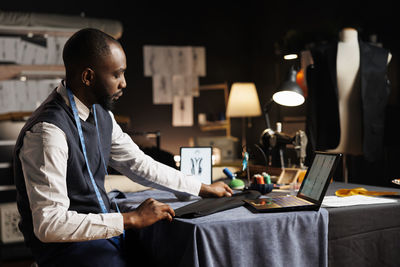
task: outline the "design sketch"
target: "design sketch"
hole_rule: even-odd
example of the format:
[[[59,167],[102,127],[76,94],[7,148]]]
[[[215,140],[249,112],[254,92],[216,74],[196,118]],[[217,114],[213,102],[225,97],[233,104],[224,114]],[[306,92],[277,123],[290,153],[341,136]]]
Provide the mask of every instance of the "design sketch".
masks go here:
[[[153,103],[156,104],[171,104],[173,100],[172,76],[158,75],[154,75],[153,78]]]
[[[203,160],[201,156],[200,155],[200,151],[198,150],[196,150],[194,154],[195,154],[195,156],[191,158],[191,174],[194,175],[201,175],[202,173],[202,160]]]
[[[205,47],[177,46],[153,46],[147,45],[143,47],[144,65],[144,75],[147,77],[153,77],[153,104],[172,104],[172,99],[170,95],[187,95],[198,96],[199,78],[201,76],[205,76],[206,72],[205,67]],[[183,81],[176,81],[172,85],[173,92],[168,91],[171,88],[160,82],[160,75],[166,77],[161,79],[174,80],[176,76]]]
[[[193,97],[191,96],[174,96],[173,99],[173,107],[172,112],[173,110],[172,119],[172,125],[175,126],[192,126],[193,124]]]
[[[180,170],[187,175],[193,176],[196,180],[197,179],[203,183],[207,184],[211,184],[212,180],[212,147],[181,147]]]

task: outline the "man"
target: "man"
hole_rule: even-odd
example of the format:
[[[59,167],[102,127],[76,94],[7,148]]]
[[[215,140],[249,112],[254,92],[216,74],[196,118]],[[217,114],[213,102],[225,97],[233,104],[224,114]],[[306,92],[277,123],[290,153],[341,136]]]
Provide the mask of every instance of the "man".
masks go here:
[[[172,220],[174,212],[170,206],[152,199],[146,199],[134,212],[120,213],[111,210],[111,205],[104,188],[104,179],[109,165],[136,182],[156,188],[169,190],[175,193],[183,192],[204,197],[211,196],[231,196],[232,190],[224,183],[220,182],[209,185],[202,184],[174,169],[157,162],[145,155],[121,129],[116,122],[110,109],[126,87],[124,73],[126,69],[126,57],[120,44],[114,39],[101,31],[93,29],[83,29],[74,34],[65,44],[63,58],[67,77],[33,114],[21,131],[15,149],[14,162],[18,206],[21,216],[20,229],[39,266],[125,266],[126,260],[118,242],[125,229],[139,229],[150,225],[160,220]]]

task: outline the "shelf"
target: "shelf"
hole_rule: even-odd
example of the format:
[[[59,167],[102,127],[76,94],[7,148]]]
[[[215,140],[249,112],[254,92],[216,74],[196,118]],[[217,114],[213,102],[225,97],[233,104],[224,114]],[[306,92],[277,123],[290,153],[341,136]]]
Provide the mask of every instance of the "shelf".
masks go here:
[[[226,131],[226,136],[230,137],[231,135],[231,130],[230,119],[228,116],[225,121],[213,122],[207,122],[206,124],[200,125],[199,126],[202,132],[203,131],[207,131],[224,130]],[[201,85],[199,88],[200,91],[205,90],[223,90],[224,94],[224,96],[225,108],[226,108],[228,100],[228,93],[229,95],[228,89],[228,85],[226,81],[225,83],[213,84],[205,85]]]
[[[45,76],[59,77],[60,74],[65,73],[65,69],[63,65],[26,65],[6,64],[1,64],[0,67],[0,80],[8,80],[17,77],[25,72],[28,74],[29,73],[33,74],[35,71],[37,75],[38,74]]]
[[[32,34],[39,35],[61,36],[65,37],[69,37],[79,29],[55,27],[30,26],[0,25],[0,34],[24,35]]]
[[[10,112],[8,113],[0,114],[0,121],[10,120],[15,121],[22,121],[24,120],[32,114],[32,112]]]
[[[201,125],[200,124],[200,129],[203,131],[223,130],[228,130],[230,126],[230,125],[227,121],[224,121],[220,122],[209,122],[205,124]]]

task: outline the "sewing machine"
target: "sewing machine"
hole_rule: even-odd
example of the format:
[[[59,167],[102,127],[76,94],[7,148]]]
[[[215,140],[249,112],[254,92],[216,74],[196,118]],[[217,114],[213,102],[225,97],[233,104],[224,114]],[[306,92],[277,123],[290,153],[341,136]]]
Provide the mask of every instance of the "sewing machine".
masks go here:
[[[267,156],[268,161],[267,165],[276,167],[280,167],[285,168],[285,153],[288,145],[292,145],[296,153],[298,161],[298,167],[303,169],[306,156],[307,137],[304,131],[299,130],[292,136],[285,133],[281,132],[281,128],[279,124],[278,125],[276,132],[269,128],[265,129],[262,133],[260,139],[261,146]]]

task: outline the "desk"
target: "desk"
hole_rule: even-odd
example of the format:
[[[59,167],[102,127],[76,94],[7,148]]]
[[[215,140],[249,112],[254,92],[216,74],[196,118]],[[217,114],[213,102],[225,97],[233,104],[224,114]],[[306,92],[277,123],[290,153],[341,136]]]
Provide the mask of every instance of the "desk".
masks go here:
[[[150,254],[153,259],[161,266],[299,266],[400,266],[400,232],[400,203],[339,208],[321,208],[319,212],[306,211],[298,212],[259,214],[253,214],[245,208],[241,207],[194,219],[176,219],[171,223],[161,222],[140,231],[141,244]],[[141,192],[128,193],[128,199],[118,201],[134,207],[150,196],[158,200],[170,204],[174,209],[189,203],[187,202],[178,202],[173,194],[156,190],[149,190]],[[359,185],[334,182],[329,186],[327,195],[333,195],[337,189],[359,187]],[[361,186],[369,190],[400,191],[400,188],[382,188],[367,186]]]
[[[328,214],[327,210],[299,212],[263,214],[254,214],[244,207],[229,210],[194,219],[175,219],[170,223],[162,221],[140,231],[141,246],[150,253],[150,258],[155,260],[157,266],[235,266],[239,267],[270,266],[327,266],[328,240]],[[128,194],[128,198],[124,201],[118,200],[123,207],[123,202],[133,206],[137,205],[145,199],[150,196],[158,200],[170,204],[173,209],[187,204],[189,202],[178,202],[173,194],[156,190],[146,191]]]
[[[328,258],[329,266],[361,266],[365,267],[369,266],[373,267],[378,266],[400,266],[400,202],[392,204],[387,204],[367,205],[336,208],[327,208],[329,213],[328,242]],[[339,182],[334,182],[329,186],[327,195],[334,195],[335,191],[341,188],[350,188],[363,187],[370,191],[395,191],[400,193],[400,186],[397,188],[388,188],[354,184],[347,184]]]

